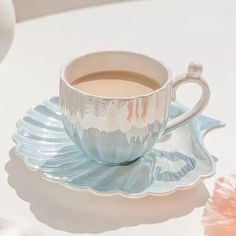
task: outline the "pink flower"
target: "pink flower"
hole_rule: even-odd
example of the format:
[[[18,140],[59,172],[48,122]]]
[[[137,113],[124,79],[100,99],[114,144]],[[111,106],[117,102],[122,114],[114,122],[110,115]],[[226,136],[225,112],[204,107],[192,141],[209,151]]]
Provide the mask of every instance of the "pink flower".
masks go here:
[[[231,176],[222,177],[217,180],[212,198],[209,199],[205,207],[203,215],[203,223],[205,227],[205,234],[208,236],[236,236],[236,174],[229,175]]]

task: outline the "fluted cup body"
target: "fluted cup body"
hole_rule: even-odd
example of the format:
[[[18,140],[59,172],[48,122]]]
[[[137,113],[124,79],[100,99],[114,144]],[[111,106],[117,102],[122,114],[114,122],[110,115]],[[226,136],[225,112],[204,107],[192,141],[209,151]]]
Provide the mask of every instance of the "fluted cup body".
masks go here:
[[[169,110],[171,99],[171,91],[172,85],[169,72],[163,65],[156,61],[145,56],[133,53],[123,52],[101,52],[84,56],[74,60],[65,66],[61,71],[60,90],[60,101],[64,126],[71,139],[86,153],[88,157],[98,162],[109,164],[124,164],[133,161],[149,150],[162,135],[165,129],[169,115]],[[160,88],[150,93],[140,96],[124,98],[116,97],[101,97],[85,93],[71,86],[76,79],[88,74],[101,71],[128,71],[142,74],[158,81]]]

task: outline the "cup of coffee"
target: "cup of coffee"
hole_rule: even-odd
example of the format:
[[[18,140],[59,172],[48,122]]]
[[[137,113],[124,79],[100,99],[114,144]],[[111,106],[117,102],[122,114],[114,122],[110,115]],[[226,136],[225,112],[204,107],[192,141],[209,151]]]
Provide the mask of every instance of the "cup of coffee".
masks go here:
[[[161,63],[146,56],[129,52],[111,51],[109,52],[101,52],[89,54],[75,59],[64,66],[61,71],[60,80],[60,101],[64,126],[70,138],[86,153],[87,157],[101,163],[113,165],[124,164],[134,161],[150,149],[162,136],[180,126],[185,124],[201,113],[207,104],[209,99],[210,92],[207,84],[202,77],[202,66],[198,63],[190,63],[187,73],[177,76],[173,81],[171,71]],[[202,90],[202,94],[200,99],[196,105],[190,110],[174,119],[169,119],[170,105],[173,98],[175,100],[176,90],[181,84],[192,82],[199,84]]]

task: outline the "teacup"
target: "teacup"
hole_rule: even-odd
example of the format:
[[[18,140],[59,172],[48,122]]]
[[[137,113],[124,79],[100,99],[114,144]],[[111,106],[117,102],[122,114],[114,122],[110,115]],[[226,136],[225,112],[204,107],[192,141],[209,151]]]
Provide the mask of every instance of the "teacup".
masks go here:
[[[209,99],[210,93],[208,85],[202,77],[202,66],[198,63],[190,63],[187,73],[177,76],[173,81],[170,70],[160,62],[146,56],[129,52],[111,51],[109,52],[101,52],[89,54],[75,59],[64,66],[61,71],[60,84],[60,101],[64,126],[70,138],[86,153],[88,157],[98,162],[111,165],[124,164],[131,162],[138,158],[151,149],[156,142],[164,135],[170,132],[176,128],[187,123],[200,114],[207,104]],[[142,74],[156,80],[160,84],[160,88],[150,93],[140,96],[135,96],[126,98],[118,97],[107,97],[97,96],[83,92],[73,87],[72,84],[75,80],[89,74],[104,71],[128,71]],[[200,99],[196,105],[190,110],[174,119],[169,119],[169,112],[172,99],[175,100],[176,90],[181,84],[191,82],[199,84],[202,90],[202,94]]]

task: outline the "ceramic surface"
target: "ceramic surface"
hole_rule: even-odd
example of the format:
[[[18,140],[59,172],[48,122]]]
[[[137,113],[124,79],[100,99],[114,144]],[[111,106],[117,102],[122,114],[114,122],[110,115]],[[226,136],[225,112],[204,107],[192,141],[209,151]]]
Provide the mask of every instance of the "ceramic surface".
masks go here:
[[[128,165],[114,166],[110,166],[97,163],[86,158],[85,154],[73,143],[66,133],[63,126],[60,108],[58,104],[58,97],[54,97],[30,109],[24,117],[17,122],[17,131],[14,135],[14,139],[16,143],[16,152],[30,169],[36,170],[44,177],[49,180],[58,182],[68,187],[75,189],[88,189],[93,192],[106,195],[115,194],[119,194],[129,197],[142,197],[149,194],[159,195],[160,196],[168,194],[178,189],[183,189],[190,188],[202,178],[209,177],[215,173],[215,165],[214,161],[203,145],[203,137],[209,130],[223,125],[222,122],[203,116],[201,116],[188,124],[173,131],[171,135],[167,135],[161,142],[155,144],[152,149],[138,160]],[[171,107],[171,117],[175,117],[187,110],[183,106],[177,103],[173,103]]]
[[[196,116],[200,114],[207,104],[209,99],[209,89],[206,82],[201,76],[202,70],[202,66],[197,63],[190,64],[187,73],[176,77],[173,82],[170,71],[161,63],[144,55],[128,52],[120,52],[101,52],[89,54],[75,59],[68,63],[61,71],[60,90],[60,102],[62,110],[62,115],[65,128],[68,134],[75,143],[92,159],[101,163],[114,164],[126,163],[136,159],[151,149],[156,142],[161,138],[163,134],[171,131],[177,127],[188,122]],[[74,88],[71,84],[77,79],[89,74],[98,72],[100,71],[129,71],[141,74],[156,80],[161,87],[151,93],[140,96],[120,98],[122,97],[102,97],[88,94]],[[177,89],[182,83],[193,82],[198,84],[202,90],[202,95],[197,104],[188,112],[168,121],[171,101]]]

